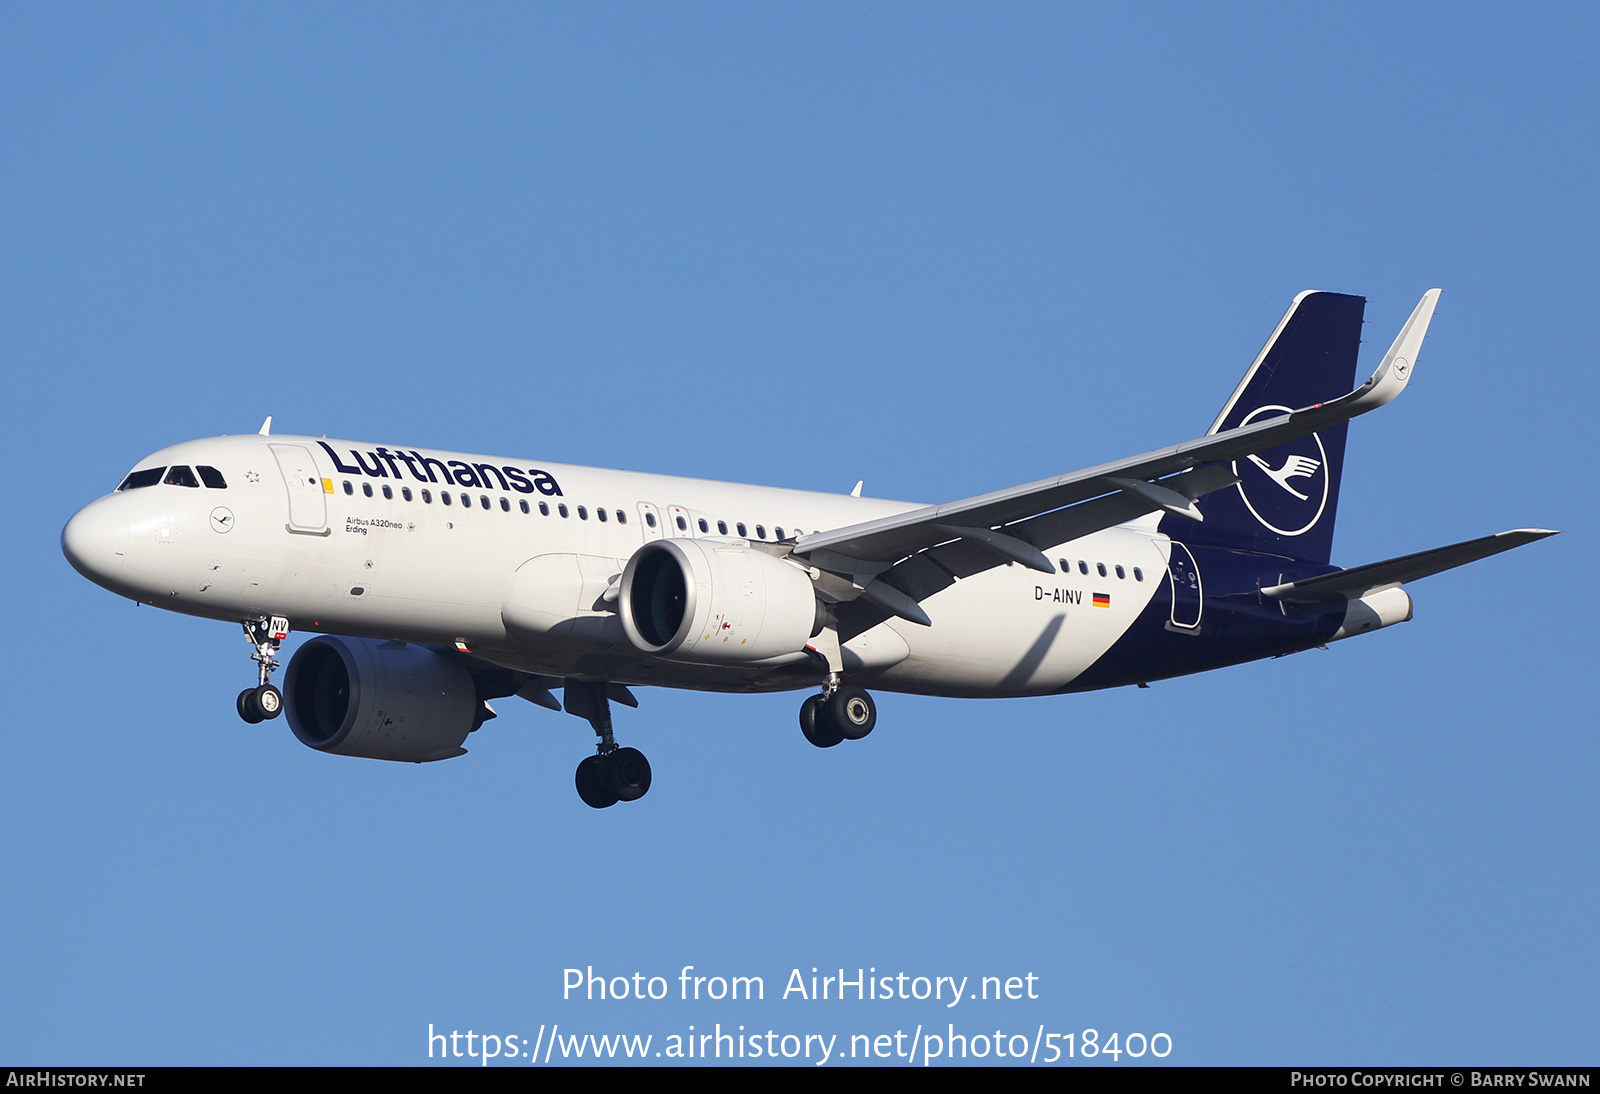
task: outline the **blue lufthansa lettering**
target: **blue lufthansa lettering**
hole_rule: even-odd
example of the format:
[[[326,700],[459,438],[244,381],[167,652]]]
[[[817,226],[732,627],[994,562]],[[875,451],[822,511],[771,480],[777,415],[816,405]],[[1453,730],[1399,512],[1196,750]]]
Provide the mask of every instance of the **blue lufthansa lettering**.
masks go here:
[[[477,471],[481,479],[481,485],[486,488],[490,488],[490,473],[499,481],[501,491],[508,490],[505,477],[499,469],[490,464],[472,464],[473,468]]]
[[[352,449],[352,455],[360,466],[363,473],[371,477],[388,478],[387,473],[381,461],[375,453],[368,453],[372,458],[373,466],[368,468],[362,452]]]
[[[381,458],[387,465],[392,476],[397,479],[401,477],[396,465],[395,460],[396,454],[390,452],[386,447],[380,446],[376,451],[377,456]]]
[[[418,454],[418,459],[422,462],[424,469],[428,474],[428,482],[438,482],[433,473],[432,468],[437,467],[445,483],[454,485],[454,481],[444,463],[434,457],[423,457]]]
[[[402,479],[398,461],[403,462],[416,482],[443,483],[473,488],[498,488],[525,494],[537,492],[546,496],[565,496],[554,476],[542,469],[467,463],[459,460],[444,461],[417,451],[390,450],[385,445],[364,453],[355,449],[349,449],[356,464],[346,464],[326,441],[318,440],[318,444],[329,457],[336,472],[343,475]]]
[[[317,443],[326,451],[333,463],[336,470],[343,474],[361,474],[361,470],[357,467],[345,465],[339,458],[333,449],[324,440]]]
[[[533,483],[540,493],[549,496],[562,496],[562,491],[554,478],[547,472],[537,469],[529,468],[528,473],[533,476]]]

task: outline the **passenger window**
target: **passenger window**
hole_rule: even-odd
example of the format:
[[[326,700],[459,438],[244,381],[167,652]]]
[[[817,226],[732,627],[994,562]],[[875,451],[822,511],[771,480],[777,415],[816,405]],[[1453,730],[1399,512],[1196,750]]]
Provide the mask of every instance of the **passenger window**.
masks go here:
[[[530,507],[528,502],[525,498],[524,499],[519,500],[520,511],[525,515],[530,513]]]
[[[480,501],[481,507],[485,510],[491,510],[491,505],[490,501],[486,495],[480,495]]]
[[[462,493],[459,496],[462,507],[470,509],[472,504],[469,495]]]
[[[410,502],[413,497],[411,489],[408,487],[402,487],[402,491],[401,491],[403,500]]]
[[[218,489],[225,489],[227,485],[223,476],[216,468],[199,464],[196,469],[207,488]]]
[[[346,495],[353,495],[354,491],[352,484],[349,480],[343,480],[343,490]]]
[[[739,537],[743,538],[747,537],[747,532],[745,524],[741,522],[736,524],[736,530]]]
[[[782,526],[775,528],[775,539],[780,540],[784,539],[784,532]]]
[[[1122,565],[1119,564],[1115,566],[1115,571],[1118,579],[1125,579],[1126,575]]]
[[[700,518],[698,521],[699,530],[703,533],[709,532],[709,524],[705,518]]]
[[[647,527],[654,528],[658,525],[654,514],[647,512],[646,517]]]
[[[625,511],[619,509],[616,512],[617,523],[626,525],[627,519]]]
[[[757,524],[755,529],[757,538],[763,540],[766,538],[766,534],[764,526],[760,524]]]
[[[538,506],[540,514],[543,516],[549,516],[549,508],[547,503],[541,501]]]
[[[687,526],[686,519],[682,516],[678,516],[676,519],[676,525],[681,530],[687,530]]]
[[[1133,572],[1136,581],[1143,582],[1143,577],[1142,570],[1138,567],[1134,567]]]
[[[382,486],[382,493],[386,500],[393,500],[393,495],[392,488],[386,484]]]
[[[580,520],[588,520],[588,512],[585,506],[581,505],[577,507],[577,513]]]
[[[1107,570],[1104,563],[1097,563],[1096,566],[1099,576],[1103,577],[1107,577]]]
[[[563,503],[557,505],[559,515],[563,518],[567,518],[569,514],[567,506]]]
[[[177,465],[170,468],[164,480],[165,484],[193,488],[199,488],[199,483],[189,466]]]
[[[1079,560],[1078,566],[1080,574],[1087,575],[1089,571],[1087,562],[1084,560]]]
[[[422,501],[426,504],[432,504],[432,496],[430,490],[423,488],[420,493]]]
[[[364,495],[369,498],[373,496],[372,484],[364,482],[362,485],[362,490]]]
[[[451,495],[447,492],[441,492],[440,499],[444,505],[449,506],[453,504]]]
[[[719,520],[717,523],[719,534],[726,535],[728,530],[727,525],[725,521]]]
[[[141,470],[130,473],[118,488],[119,491],[147,487],[155,485],[161,481],[165,467]]]
[[[606,522],[608,519],[607,511],[602,508],[596,510],[596,517],[602,522]]]

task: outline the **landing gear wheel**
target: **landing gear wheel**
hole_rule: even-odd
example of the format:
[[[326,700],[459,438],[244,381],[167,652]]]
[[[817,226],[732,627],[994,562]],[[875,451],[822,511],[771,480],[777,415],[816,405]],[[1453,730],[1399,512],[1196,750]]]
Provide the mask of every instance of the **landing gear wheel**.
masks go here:
[[[277,688],[269,684],[254,689],[255,699],[254,698],[255,709],[266,719],[274,719],[281,714],[283,707],[283,696]]]
[[[255,724],[263,721],[266,716],[257,703],[257,689],[251,688],[243,690],[239,695],[236,702],[237,712],[243,721],[250,724]]]
[[[867,736],[874,729],[876,718],[875,703],[865,689],[853,686],[846,686],[838,689],[824,702],[823,709],[845,739],[858,740]]]
[[[585,758],[577,767],[575,778],[576,789],[581,800],[592,808],[603,809],[615,804],[619,799],[615,791],[611,789],[607,775],[605,762],[601,756],[596,755]]]
[[[604,773],[609,787],[615,794],[617,800],[625,802],[635,801],[644,796],[650,787],[652,775],[650,765],[642,752],[632,747],[622,747],[607,755],[604,760]]]
[[[809,742],[820,748],[828,748],[839,744],[844,738],[844,734],[827,714],[823,698],[819,695],[814,695],[807,698],[802,705],[800,712],[800,724],[804,735]]]

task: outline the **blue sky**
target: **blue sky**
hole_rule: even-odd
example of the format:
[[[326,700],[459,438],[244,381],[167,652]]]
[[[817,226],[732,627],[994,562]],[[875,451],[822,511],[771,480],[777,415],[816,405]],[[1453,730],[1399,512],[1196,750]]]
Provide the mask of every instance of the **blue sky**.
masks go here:
[[[6,794],[0,796],[0,1060],[17,1063],[426,1063],[426,1030],[684,1033],[688,1026],[872,1035],[913,1027],[1167,1033],[1180,1063],[1591,1063],[1595,1060],[1597,861],[1592,475],[1596,269],[1596,13],[1586,6],[1354,5],[1340,8],[1008,5],[210,6],[12,5],[0,12],[0,339],[4,352],[5,627],[0,632]],[[592,737],[582,721],[508,699],[464,759],[417,767],[328,757],[299,745],[281,722],[245,727],[231,709],[253,666],[236,629],[128,605],[82,580],[59,555],[60,526],[149,451],[183,439],[254,430],[269,412],[278,429],[809,488],[938,502],[1066,471],[1201,434],[1295,292],[1316,287],[1369,297],[1363,364],[1374,363],[1424,289],[1445,293],[1406,397],[1352,426],[1334,561],[1351,565],[1530,524],[1567,534],[1417,585],[1412,623],[1320,651],[1133,690],[987,703],[881,695],[878,730],[861,746],[818,752],[798,734],[795,696],[737,697],[644,690],[617,730],[651,756],[657,786],[641,805],[594,813],[575,801],[571,771]],[[959,1013],[915,1001],[835,1005],[775,999],[794,967],[973,977],[1037,974],[1040,997]],[[607,973],[763,975],[770,998],[757,1005],[562,1001],[562,969],[590,965]]]

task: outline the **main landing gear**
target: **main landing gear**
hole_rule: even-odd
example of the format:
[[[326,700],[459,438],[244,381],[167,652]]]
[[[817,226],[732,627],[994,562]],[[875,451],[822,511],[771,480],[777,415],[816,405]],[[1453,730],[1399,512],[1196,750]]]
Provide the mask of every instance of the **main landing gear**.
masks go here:
[[[830,680],[830,686],[822,694],[807,697],[800,710],[800,725],[805,738],[818,748],[830,748],[844,740],[858,740],[867,736],[875,726],[876,718],[875,702],[865,689],[851,685],[841,686]]]
[[[575,773],[575,784],[579,796],[584,803],[596,809],[606,808],[619,802],[631,802],[643,797],[650,789],[652,774],[648,760],[638,749],[618,746],[613,736],[609,702],[612,697],[633,707],[638,703],[624,686],[610,683],[567,679],[564,686],[564,705],[568,713],[588,719],[599,738],[596,754],[581,761]]]
[[[257,687],[246,689],[239,694],[236,704],[239,715],[245,722],[253,724],[278,717],[283,707],[283,697],[280,691],[270,683],[271,674],[278,668],[277,653],[281,643],[287,636],[289,628],[287,619],[282,616],[242,620],[247,640],[256,648],[251,658],[259,663],[259,683]]]

